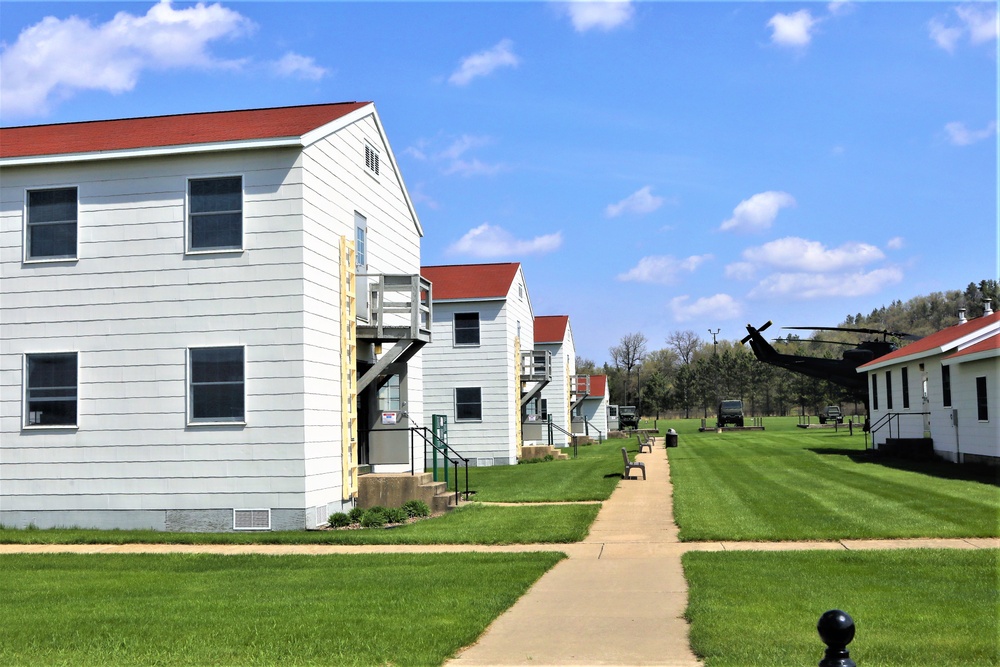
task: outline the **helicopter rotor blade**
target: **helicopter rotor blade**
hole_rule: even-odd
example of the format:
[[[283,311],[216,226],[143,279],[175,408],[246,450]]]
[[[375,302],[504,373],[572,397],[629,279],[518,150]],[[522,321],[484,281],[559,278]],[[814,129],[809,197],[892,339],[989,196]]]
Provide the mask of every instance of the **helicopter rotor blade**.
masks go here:
[[[815,327],[793,326],[786,326],[782,329],[822,331],[838,331],[850,333],[858,333],[874,335],[889,336],[910,340],[918,340],[922,337],[903,332],[896,332],[883,329],[840,327],[835,327],[821,326]]]

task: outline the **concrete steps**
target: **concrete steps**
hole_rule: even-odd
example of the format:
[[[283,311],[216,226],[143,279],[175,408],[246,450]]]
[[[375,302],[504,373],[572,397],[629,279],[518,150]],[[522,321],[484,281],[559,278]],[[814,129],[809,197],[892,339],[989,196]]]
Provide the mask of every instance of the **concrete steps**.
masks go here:
[[[359,507],[366,508],[375,506],[398,507],[413,499],[422,500],[430,507],[432,512],[441,512],[451,510],[455,505],[455,493],[448,491],[444,482],[434,482],[432,473],[381,473],[358,476],[359,487],[357,503]]]
[[[568,459],[568,455],[562,451],[562,449],[547,445],[524,445],[521,449],[521,460],[529,460],[541,458],[550,455],[557,460],[563,460]]]

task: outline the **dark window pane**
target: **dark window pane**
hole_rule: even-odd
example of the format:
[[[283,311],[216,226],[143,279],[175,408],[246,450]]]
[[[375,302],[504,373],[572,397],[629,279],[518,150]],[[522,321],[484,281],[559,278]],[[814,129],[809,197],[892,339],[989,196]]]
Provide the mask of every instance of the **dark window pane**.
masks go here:
[[[456,388],[456,419],[463,420],[478,420],[482,418],[481,388]]]
[[[871,398],[872,410],[879,410],[878,393],[877,376],[874,372],[871,375]]]
[[[27,257],[31,259],[48,258],[75,257],[77,241],[77,188],[66,188],[65,189],[32,191],[28,191],[27,246]]]
[[[454,332],[456,344],[473,344],[478,345],[480,341],[479,313],[456,313],[454,317]]]
[[[886,406],[887,410],[893,410],[893,398],[891,378],[891,371],[886,371],[885,375],[886,381]]]
[[[978,421],[988,421],[988,407],[987,384],[987,377],[977,377],[976,380],[978,417]]]
[[[950,372],[950,366],[942,366],[942,383],[943,405],[945,407],[950,407],[952,403],[951,395]]]
[[[75,425],[77,420],[77,353],[51,354],[29,355],[27,362],[27,415],[26,424],[31,425]]]
[[[189,200],[190,214],[190,245],[191,249],[240,248],[242,244],[242,177],[227,177],[224,178],[191,180],[189,184],[190,192]]]
[[[239,248],[242,244],[242,213],[223,213],[192,216],[191,247],[200,249],[211,248]]]
[[[190,350],[191,368],[191,415],[193,420],[230,421],[241,421],[245,415],[244,394],[244,350],[241,346],[228,348],[196,348]]]
[[[906,409],[910,408],[909,401],[908,371],[907,366],[901,369],[902,394],[903,408]]]
[[[28,192],[29,217],[29,223],[35,223],[77,221],[77,188],[67,188],[65,189],[32,191]]]
[[[190,204],[192,213],[203,213],[242,210],[242,177],[228,177],[225,178],[190,180]]]

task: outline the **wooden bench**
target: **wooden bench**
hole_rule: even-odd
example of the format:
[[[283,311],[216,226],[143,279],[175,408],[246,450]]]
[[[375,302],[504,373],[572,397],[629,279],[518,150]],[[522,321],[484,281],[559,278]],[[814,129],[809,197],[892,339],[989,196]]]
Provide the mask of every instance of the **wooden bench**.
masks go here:
[[[649,437],[646,433],[640,432],[636,434],[639,450],[638,448],[639,453],[642,453],[644,448],[648,450],[652,454],[652,444]]]
[[[644,463],[630,461],[628,457],[626,448],[621,448],[624,464],[624,468],[623,479],[631,479],[630,475],[632,469],[637,469],[641,470],[643,480],[646,480],[646,472]]]

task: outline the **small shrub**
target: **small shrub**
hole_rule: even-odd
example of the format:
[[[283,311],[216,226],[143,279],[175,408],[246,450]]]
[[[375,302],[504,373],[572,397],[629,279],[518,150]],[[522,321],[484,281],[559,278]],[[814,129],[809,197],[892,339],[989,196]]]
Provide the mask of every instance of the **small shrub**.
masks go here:
[[[361,519],[365,512],[363,508],[358,507],[354,507],[348,512],[348,516],[352,523],[359,523]]]
[[[330,515],[328,521],[330,526],[334,528],[341,528],[350,525],[352,522],[348,514],[341,512],[337,512]]]
[[[404,508],[400,507],[398,508],[391,508],[386,510],[386,515],[388,522],[397,524],[404,523],[408,520],[409,516],[408,512]]]
[[[406,502],[403,506],[403,508],[410,517],[425,517],[430,515],[430,509],[426,502],[414,499]]]
[[[543,459],[545,461],[552,461],[554,460],[554,456],[551,454],[546,454]]]
[[[373,528],[384,527],[388,521],[386,509],[382,507],[376,506],[365,511],[360,520],[360,525],[365,528]]]

